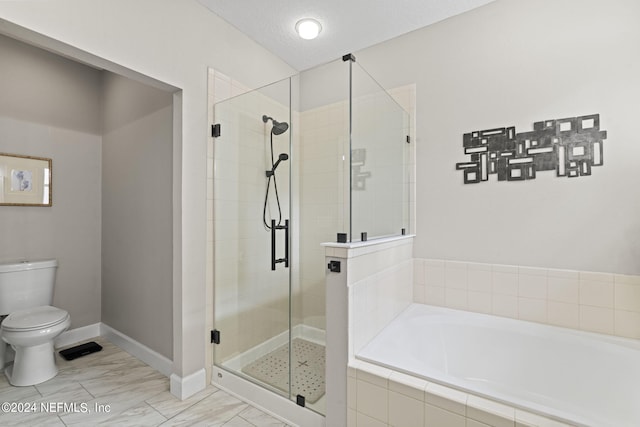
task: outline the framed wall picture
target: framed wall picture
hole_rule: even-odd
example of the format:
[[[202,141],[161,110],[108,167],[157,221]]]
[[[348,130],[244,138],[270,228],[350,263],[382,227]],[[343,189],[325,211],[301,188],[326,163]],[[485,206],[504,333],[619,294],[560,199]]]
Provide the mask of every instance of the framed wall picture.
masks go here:
[[[44,158],[12,154],[0,153],[0,206],[52,206],[52,159]]]

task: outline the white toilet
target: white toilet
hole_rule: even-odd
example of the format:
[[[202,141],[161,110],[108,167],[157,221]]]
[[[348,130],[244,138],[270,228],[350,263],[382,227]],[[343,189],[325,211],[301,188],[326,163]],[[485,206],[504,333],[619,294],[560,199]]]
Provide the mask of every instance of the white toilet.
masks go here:
[[[55,362],[54,340],[71,325],[68,312],[52,306],[56,269],[58,264],[56,260],[38,260],[7,263],[0,263],[0,316],[5,316],[0,325],[0,338],[15,350],[14,363],[4,371],[12,386],[26,386],[38,384],[53,378],[58,372]],[[0,345],[0,356],[1,368],[4,364],[5,345]]]

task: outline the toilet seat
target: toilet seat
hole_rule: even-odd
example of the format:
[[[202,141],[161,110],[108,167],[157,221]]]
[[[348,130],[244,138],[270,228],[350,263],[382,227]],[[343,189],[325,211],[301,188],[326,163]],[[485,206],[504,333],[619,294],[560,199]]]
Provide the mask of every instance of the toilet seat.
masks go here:
[[[40,306],[38,307],[15,311],[7,316],[2,323],[1,327],[3,330],[15,332],[24,331],[30,331],[52,327],[60,324],[66,321],[70,317],[67,311],[51,306]]]

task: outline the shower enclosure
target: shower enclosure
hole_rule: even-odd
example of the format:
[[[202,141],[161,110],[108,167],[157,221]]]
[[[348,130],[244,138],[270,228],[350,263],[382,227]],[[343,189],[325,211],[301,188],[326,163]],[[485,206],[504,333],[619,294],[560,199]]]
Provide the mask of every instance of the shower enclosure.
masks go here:
[[[323,242],[341,240],[355,242],[410,232],[409,168],[410,160],[409,114],[358,65],[350,54],[343,58],[253,91],[214,104],[213,206],[214,284],[214,365],[228,372],[319,413],[324,413],[325,343],[325,271]]]

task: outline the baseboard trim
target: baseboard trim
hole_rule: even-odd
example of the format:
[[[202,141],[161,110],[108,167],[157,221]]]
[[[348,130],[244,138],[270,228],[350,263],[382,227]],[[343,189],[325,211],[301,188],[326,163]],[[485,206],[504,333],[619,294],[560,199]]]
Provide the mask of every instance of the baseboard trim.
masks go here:
[[[59,348],[68,346],[100,336],[101,332],[100,323],[97,323],[65,331],[56,339],[54,345],[56,349]]]
[[[175,374],[170,374],[170,393],[182,400],[186,399],[189,397],[206,388],[206,372],[204,368],[189,375],[182,377]]]
[[[168,377],[172,377],[173,367],[173,362],[164,356],[149,348],[117,330],[101,322],[100,327],[100,335],[132,355],[160,372]]]

